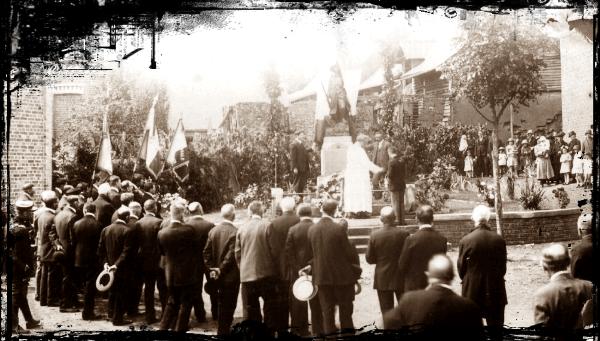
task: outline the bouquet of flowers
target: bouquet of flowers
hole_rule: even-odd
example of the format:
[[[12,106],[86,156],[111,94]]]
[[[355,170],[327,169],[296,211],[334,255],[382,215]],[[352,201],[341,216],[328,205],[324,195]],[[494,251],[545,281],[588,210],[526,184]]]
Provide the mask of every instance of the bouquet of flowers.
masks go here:
[[[245,207],[249,205],[251,201],[258,200],[259,198],[259,189],[257,183],[252,183],[254,184],[249,185],[246,190],[237,194],[234,199],[234,205],[237,207]]]

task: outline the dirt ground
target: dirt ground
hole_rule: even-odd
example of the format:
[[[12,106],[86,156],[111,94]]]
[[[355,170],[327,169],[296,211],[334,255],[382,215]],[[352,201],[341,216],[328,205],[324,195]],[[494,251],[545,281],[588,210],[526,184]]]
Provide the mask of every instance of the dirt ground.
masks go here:
[[[536,289],[542,286],[547,280],[539,264],[539,257],[541,250],[548,244],[538,244],[534,245],[524,245],[508,246],[508,256],[507,273],[505,277],[508,296],[508,303],[505,314],[506,325],[512,327],[522,327],[532,325],[533,318],[532,296]],[[134,318],[135,323],[129,326],[121,327],[115,327],[105,319],[94,321],[81,321],[81,313],[60,313],[57,307],[41,307],[38,302],[34,301],[34,288],[32,279],[30,285],[28,298],[34,317],[41,319],[43,324],[43,328],[34,331],[39,332],[65,330],[88,331],[129,330],[156,329],[158,325],[145,326],[142,317]],[[363,274],[361,279],[363,291],[356,297],[354,311],[354,320],[356,327],[365,327],[365,330],[373,329],[380,316],[376,292],[372,288],[372,279],[374,266],[367,264],[364,259],[364,255],[361,255]],[[203,294],[209,322],[200,324],[192,318],[190,324],[190,332],[214,334],[216,329],[216,323],[210,319],[210,305],[207,295]],[[106,300],[97,298],[96,313],[106,315]],[[235,316],[238,323],[242,317],[241,306],[241,300],[239,297]],[[456,278],[452,284],[456,292],[460,294],[460,281]],[[456,262],[458,250],[454,249],[447,254]],[[140,310],[144,309],[142,304]],[[21,315],[19,319],[23,322]]]

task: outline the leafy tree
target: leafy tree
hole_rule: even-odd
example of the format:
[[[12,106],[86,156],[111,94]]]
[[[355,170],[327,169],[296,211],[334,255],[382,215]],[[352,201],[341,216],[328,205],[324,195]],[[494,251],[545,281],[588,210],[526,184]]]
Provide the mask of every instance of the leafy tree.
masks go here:
[[[386,48],[382,55],[383,60],[384,78],[385,81],[382,87],[382,91],[380,95],[381,108],[379,111],[378,120],[379,130],[389,138],[393,137],[395,132],[394,125],[394,113],[399,101],[399,97],[396,89],[395,88],[393,69],[395,61],[395,55],[391,48]]]
[[[499,122],[509,105],[516,107],[526,105],[537,98],[544,89],[540,74],[544,66],[543,53],[550,47],[549,42],[536,27],[519,25],[510,18],[494,16],[489,20],[483,20],[480,25],[469,27],[460,44],[460,50],[443,65],[442,70],[443,76],[451,82],[451,95],[455,98],[466,98],[477,112],[492,126],[493,158],[493,174],[495,181],[495,200],[497,232],[502,235],[502,206],[498,165],[498,138]]]

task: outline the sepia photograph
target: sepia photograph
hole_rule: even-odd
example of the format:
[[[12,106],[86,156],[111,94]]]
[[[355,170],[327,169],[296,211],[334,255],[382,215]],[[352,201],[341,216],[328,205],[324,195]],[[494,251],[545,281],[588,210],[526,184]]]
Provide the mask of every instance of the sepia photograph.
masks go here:
[[[142,7],[139,1],[90,0],[86,1],[10,1],[3,6],[2,225],[2,339],[125,338],[211,337],[226,340],[397,338],[451,340],[591,340],[598,336],[597,275],[593,253],[597,231],[597,203],[598,140],[594,118],[598,20],[596,2],[577,5],[558,0],[508,8],[499,4],[394,8],[368,3],[289,3],[266,1],[234,1],[223,4],[188,1]]]

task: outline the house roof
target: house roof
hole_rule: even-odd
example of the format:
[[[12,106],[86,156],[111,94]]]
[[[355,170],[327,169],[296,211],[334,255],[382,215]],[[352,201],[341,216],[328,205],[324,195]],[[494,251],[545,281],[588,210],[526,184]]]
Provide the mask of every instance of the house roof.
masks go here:
[[[362,82],[359,88],[359,92],[360,91],[377,87],[381,86],[385,83],[384,71],[383,67],[378,68],[373,74]],[[395,64],[392,70],[392,73],[395,78],[401,75],[403,71],[403,64]]]
[[[588,19],[576,19],[574,20],[569,20],[568,23],[570,29],[576,31],[584,36],[589,42],[593,42],[593,25],[592,20]]]
[[[458,49],[454,49],[452,50],[434,50],[429,57],[428,57],[421,63],[415,67],[407,71],[401,78],[402,80],[408,79],[433,71],[437,70],[441,65],[458,51]]]

